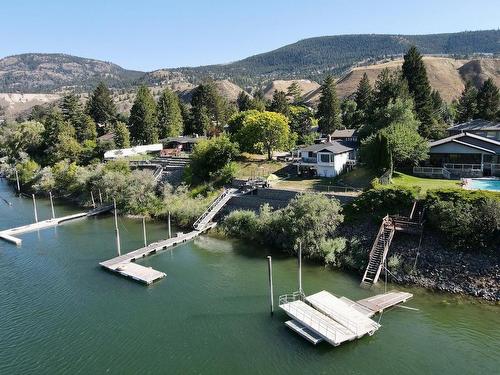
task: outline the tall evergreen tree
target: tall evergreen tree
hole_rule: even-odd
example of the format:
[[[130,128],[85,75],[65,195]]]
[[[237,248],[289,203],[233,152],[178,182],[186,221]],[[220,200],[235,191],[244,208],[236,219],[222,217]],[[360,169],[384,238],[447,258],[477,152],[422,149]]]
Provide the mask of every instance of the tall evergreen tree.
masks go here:
[[[330,74],[325,79],[321,87],[321,92],[320,101],[318,107],[317,116],[320,132],[324,134],[330,134],[335,130],[341,128],[342,124],[340,106],[340,102],[337,96],[335,80]]]
[[[201,134],[208,134],[212,135],[221,133],[223,131],[223,127],[229,116],[227,103],[218,92],[214,83],[210,81],[199,85],[193,91],[191,102],[191,127],[194,133]]]
[[[156,103],[150,90],[146,86],[142,85],[139,88],[133,105],[130,112],[129,122],[129,126],[132,139],[135,144],[149,144],[158,142],[158,134],[156,110]]]
[[[491,78],[488,78],[483,84],[477,95],[477,101],[478,117],[487,120],[493,121],[497,120],[499,114],[500,108],[500,95],[499,90],[496,86]]]
[[[91,95],[87,103],[87,112],[93,119],[98,126],[98,134],[100,135],[104,134],[106,130],[106,126],[110,124],[116,117],[117,112],[115,104],[112,98],[111,92],[103,82],[100,82]]]
[[[130,133],[126,124],[120,121],[117,121],[114,125],[113,129],[114,135],[114,141],[117,148],[129,148],[130,146]]]
[[[293,81],[287,89],[287,91],[286,96],[290,98],[292,102],[292,103],[297,104],[301,102],[302,98],[302,90],[299,85],[296,81]]]
[[[70,94],[65,95],[62,100],[60,106],[62,114],[65,120],[71,122],[69,123],[75,124],[81,117],[83,113],[83,109],[78,96],[73,93],[68,93]]]
[[[375,112],[375,109],[385,108],[390,102],[396,100],[397,98],[404,99],[409,98],[408,83],[404,80],[400,71],[390,72],[390,70],[385,67],[380,73],[375,81],[372,104],[372,112]]]
[[[477,99],[478,91],[470,81],[467,81],[464,89],[458,101],[456,115],[456,122],[461,123],[469,121],[476,117],[477,111]]]
[[[174,92],[167,88],[162,93],[158,101],[157,109],[159,137],[164,138],[181,135],[183,131],[183,120],[178,96]]]
[[[241,112],[249,110],[252,108],[252,100],[248,94],[244,91],[241,91],[238,96],[236,101],[238,108],[239,111]]]
[[[430,128],[435,121],[432,110],[431,87],[427,75],[426,69],[422,59],[422,56],[415,46],[412,46],[405,55],[402,68],[403,76],[406,79],[410,93],[414,99],[417,116],[421,123],[420,133],[426,138],[432,130]]]
[[[276,90],[275,90],[273,94],[273,98],[271,103],[269,107],[269,110],[273,112],[280,113],[288,117],[290,116],[290,111],[289,104],[287,99],[287,95],[284,91]]]
[[[373,98],[373,90],[370,83],[368,76],[365,72],[358,85],[357,90],[354,95],[355,99],[356,105],[357,110],[361,112],[365,116],[362,116],[366,118],[371,107]]]
[[[95,141],[97,137],[97,128],[93,118],[86,114],[81,114],[79,118],[75,120],[73,124],[76,134],[76,138],[79,142],[90,141]]]

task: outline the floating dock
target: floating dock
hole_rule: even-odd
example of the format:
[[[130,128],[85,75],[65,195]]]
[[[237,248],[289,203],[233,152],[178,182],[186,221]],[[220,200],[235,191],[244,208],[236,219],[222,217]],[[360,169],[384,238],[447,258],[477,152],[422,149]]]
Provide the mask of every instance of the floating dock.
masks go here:
[[[381,326],[369,317],[390,307],[407,300],[412,297],[411,293],[394,291],[360,300],[355,302],[343,297],[338,298],[325,290],[307,297],[302,293],[297,292],[279,297],[279,306],[293,319],[284,323],[291,329],[315,345],[320,342],[325,341],[336,347],[344,342],[358,339],[366,335],[373,335]]]
[[[204,232],[214,227],[216,223],[212,223],[205,226],[203,230],[195,230],[185,234],[181,234],[175,237],[157,242],[151,244],[147,246],[99,263],[104,268],[110,271],[118,273],[124,276],[148,285],[166,276],[166,274],[148,267],[143,266],[133,263],[137,260],[156,253],[192,239]]]
[[[26,225],[6,230],[0,231],[0,238],[13,243],[17,245],[21,244],[22,240],[16,237],[17,236],[26,233],[39,230],[57,226],[63,222],[80,218],[86,217],[88,213],[78,213],[72,215],[41,221]]]

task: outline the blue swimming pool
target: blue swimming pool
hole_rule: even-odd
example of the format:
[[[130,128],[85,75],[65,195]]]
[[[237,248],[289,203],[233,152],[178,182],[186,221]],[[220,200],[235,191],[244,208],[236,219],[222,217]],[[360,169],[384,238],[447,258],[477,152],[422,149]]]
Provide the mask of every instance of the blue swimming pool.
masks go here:
[[[471,179],[469,184],[469,188],[471,189],[478,190],[483,190],[500,191],[500,179]]]

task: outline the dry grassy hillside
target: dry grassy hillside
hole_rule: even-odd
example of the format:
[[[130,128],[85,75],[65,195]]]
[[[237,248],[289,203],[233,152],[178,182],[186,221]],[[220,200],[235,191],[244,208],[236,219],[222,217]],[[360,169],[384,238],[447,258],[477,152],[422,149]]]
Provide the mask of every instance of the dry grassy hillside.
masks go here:
[[[320,85],[316,82],[308,80],[303,79],[301,80],[276,80],[271,82],[264,90],[264,97],[268,99],[272,99],[273,94],[275,90],[287,92],[288,88],[293,82],[297,82],[302,92],[302,97],[307,97],[311,93],[318,89]]]
[[[57,101],[62,96],[58,94],[28,94],[6,93],[0,93],[0,106],[4,113],[5,119],[14,119],[19,115],[28,112],[36,105],[45,105]]]

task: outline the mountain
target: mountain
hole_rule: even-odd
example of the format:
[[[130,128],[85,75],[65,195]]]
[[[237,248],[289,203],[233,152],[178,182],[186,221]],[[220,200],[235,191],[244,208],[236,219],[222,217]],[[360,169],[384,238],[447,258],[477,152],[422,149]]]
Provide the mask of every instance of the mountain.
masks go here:
[[[98,60],[85,58],[62,54],[29,53],[11,56],[0,59],[0,92],[43,93],[67,89],[74,89],[78,91],[86,91],[93,88],[99,81],[103,81],[110,86],[117,88],[130,87],[139,77],[143,76],[145,72],[127,70],[115,64]]]
[[[277,79],[300,79],[321,80],[325,74],[330,73],[338,76],[344,74],[356,64],[365,64],[376,61],[389,56],[401,57],[411,45],[415,45],[424,54],[451,55],[457,55],[465,57],[475,54],[500,54],[500,30],[487,30],[441,34],[417,35],[349,35],[327,36],[305,39],[269,52],[249,57],[239,61],[227,64],[203,66],[199,67],[170,69],[169,71],[181,73],[183,77],[191,82],[196,83],[208,77],[216,79],[228,79],[243,87],[253,86]]]

